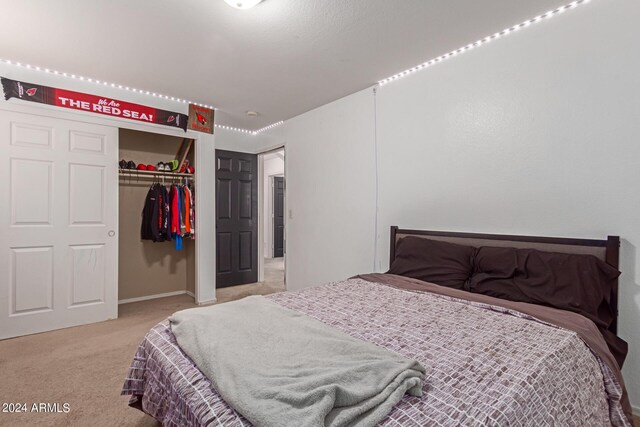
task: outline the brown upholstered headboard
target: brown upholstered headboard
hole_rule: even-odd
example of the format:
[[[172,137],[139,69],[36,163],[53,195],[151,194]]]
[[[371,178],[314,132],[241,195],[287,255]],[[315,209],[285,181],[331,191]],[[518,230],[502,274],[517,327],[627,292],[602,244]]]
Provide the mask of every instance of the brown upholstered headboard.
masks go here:
[[[606,240],[567,238],[531,236],[489,234],[418,230],[401,229],[396,226],[391,226],[390,251],[390,264],[394,262],[397,242],[402,238],[408,236],[413,236],[477,247],[482,246],[492,246],[535,249],[548,252],[555,252],[577,254],[589,254],[597,257],[617,269],[619,268],[619,252],[620,240],[619,236],[608,236]],[[618,284],[617,280],[612,290],[610,302],[612,312],[617,314],[609,329],[616,334],[617,324],[618,302]]]

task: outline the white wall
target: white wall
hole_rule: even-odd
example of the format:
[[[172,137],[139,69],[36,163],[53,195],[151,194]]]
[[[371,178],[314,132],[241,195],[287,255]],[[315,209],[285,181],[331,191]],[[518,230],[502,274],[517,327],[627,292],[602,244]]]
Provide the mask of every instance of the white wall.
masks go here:
[[[266,155],[263,164],[262,180],[264,197],[262,205],[263,233],[263,254],[265,258],[273,258],[273,252],[272,241],[273,239],[273,220],[272,216],[273,212],[273,177],[284,175],[285,162],[283,158],[277,156],[276,153]],[[279,154],[284,156],[284,151],[280,151]]]
[[[0,95],[0,109],[29,113],[35,113],[63,119],[80,121],[110,126],[196,139],[196,186],[198,190],[198,198],[196,206],[196,215],[198,219],[198,235],[203,237],[196,240],[197,254],[196,262],[197,278],[200,285],[196,297],[199,302],[215,300],[215,265],[210,262],[210,254],[215,252],[215,238],[206,238],[206,236],[215,236],[215,140],[214,135],[192,132],[186,133],[179,129],[116,118],[86,112],[27,102],[13,98],[7,101]],[[188,106],[184,104],[78,80],[63,77],[0,63],[0,76],[23,81],[98,95],[187,114]],[[7,159],[0,159],[3,163]],[[2,167],[9,167],[5,163]]]
[[[255,153],[256,151],[257,138],[253,135],[231,130],[217,128],[215,129],[216,141],[216,149],[229,150],[238,152]]]
[[[258,135],[256,151],[261,151],[284,144],[286,151],[286,228],[287,262],[286,277],[287,289],[293,290],[341,279],[373,269],[375,230],[374,222],[375,200],[373,128],[374,107],[372,93],[369,89],[324,106],[290,120],[266,134]]]
[[[622,236],[619,335],[631,345],[624,372],[632,402],[640,406],[640,289],[635,269],[639,259],[640,231],[640,65],[637,43],[640,38],[640,2],[629,0],[600,0],[520,32],[379,89],[378,93],[379,193],[379,262],[386,269],[388,249],[388,226],[498,233],[603,238],[611,233]]]
[[[379,178],[376,269],[383,272],[387,267],[389,226],[482,232],[602,238],[611,233],[622,236],[619,335],[631,345],[624,372],[632,403],[640,411],[640,289],[636,275],[640,235],[640,65],[637,43],[640,38],[640,2],[629,0],[598,0],[558,17],[536,25],[378,89],[376,126],[371,109],[371,93],[364,91],[305,114],[259,136],[258,148],[287,143],[287,204],[293,209],[294,219],[288,222],[288,285],[294,289],[341,278],[372,269],[371,230],[375,206],[374,129],[377,133]]]

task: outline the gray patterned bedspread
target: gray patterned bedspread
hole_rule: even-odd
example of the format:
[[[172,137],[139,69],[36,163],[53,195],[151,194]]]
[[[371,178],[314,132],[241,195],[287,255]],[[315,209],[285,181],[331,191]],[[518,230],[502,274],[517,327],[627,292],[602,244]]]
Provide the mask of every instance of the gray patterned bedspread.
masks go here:
[[[400,289],[355,278],[296,292],[286,292],[272,295],[267,298],[283,306],[306,314],[353,336],[419,361],[427,370],[422,398],[405,396],[379,425],[388,426],[623,426],[631,425],[622,412],[619,400],[623,387],[574,332],[541,322],[521,313],[442,295]],[[250,426],[249,422],[227,405],[212,387],[210,382],[178,347],[168,322],[164,321],[153,327],[140,344],[125,381],[122,394],[132,395],[130,403],[168,426]]]

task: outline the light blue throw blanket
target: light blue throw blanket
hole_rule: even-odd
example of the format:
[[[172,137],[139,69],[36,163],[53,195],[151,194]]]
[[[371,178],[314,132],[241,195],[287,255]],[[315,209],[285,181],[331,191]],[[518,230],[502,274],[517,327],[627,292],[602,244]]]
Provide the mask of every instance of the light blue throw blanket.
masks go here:
[[[177,312],[170,318],[172,331],[182,349],[212,382],[226,402],[256,426],[274,427],[293,426],[300,427],[323,426],[374,426],[384,418],[406,393],[421,397],[424,369],[419,363],[370,343],[359,340],[306,315],[287,309],[260,296],[251,296],[238,301],[202,308],[191,309]]]

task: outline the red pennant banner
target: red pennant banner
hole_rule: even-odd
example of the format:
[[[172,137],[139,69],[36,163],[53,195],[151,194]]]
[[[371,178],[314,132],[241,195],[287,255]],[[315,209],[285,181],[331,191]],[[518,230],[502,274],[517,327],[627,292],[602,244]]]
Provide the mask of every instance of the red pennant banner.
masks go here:
[[[18,98],[27,101],[84,111],[132,120],[169,126],[187,130],[188,116],[184,114],[172,112],[110,98],[61,89],[13,80],[1,77],[1,81],[4,92],[5,99]]]

